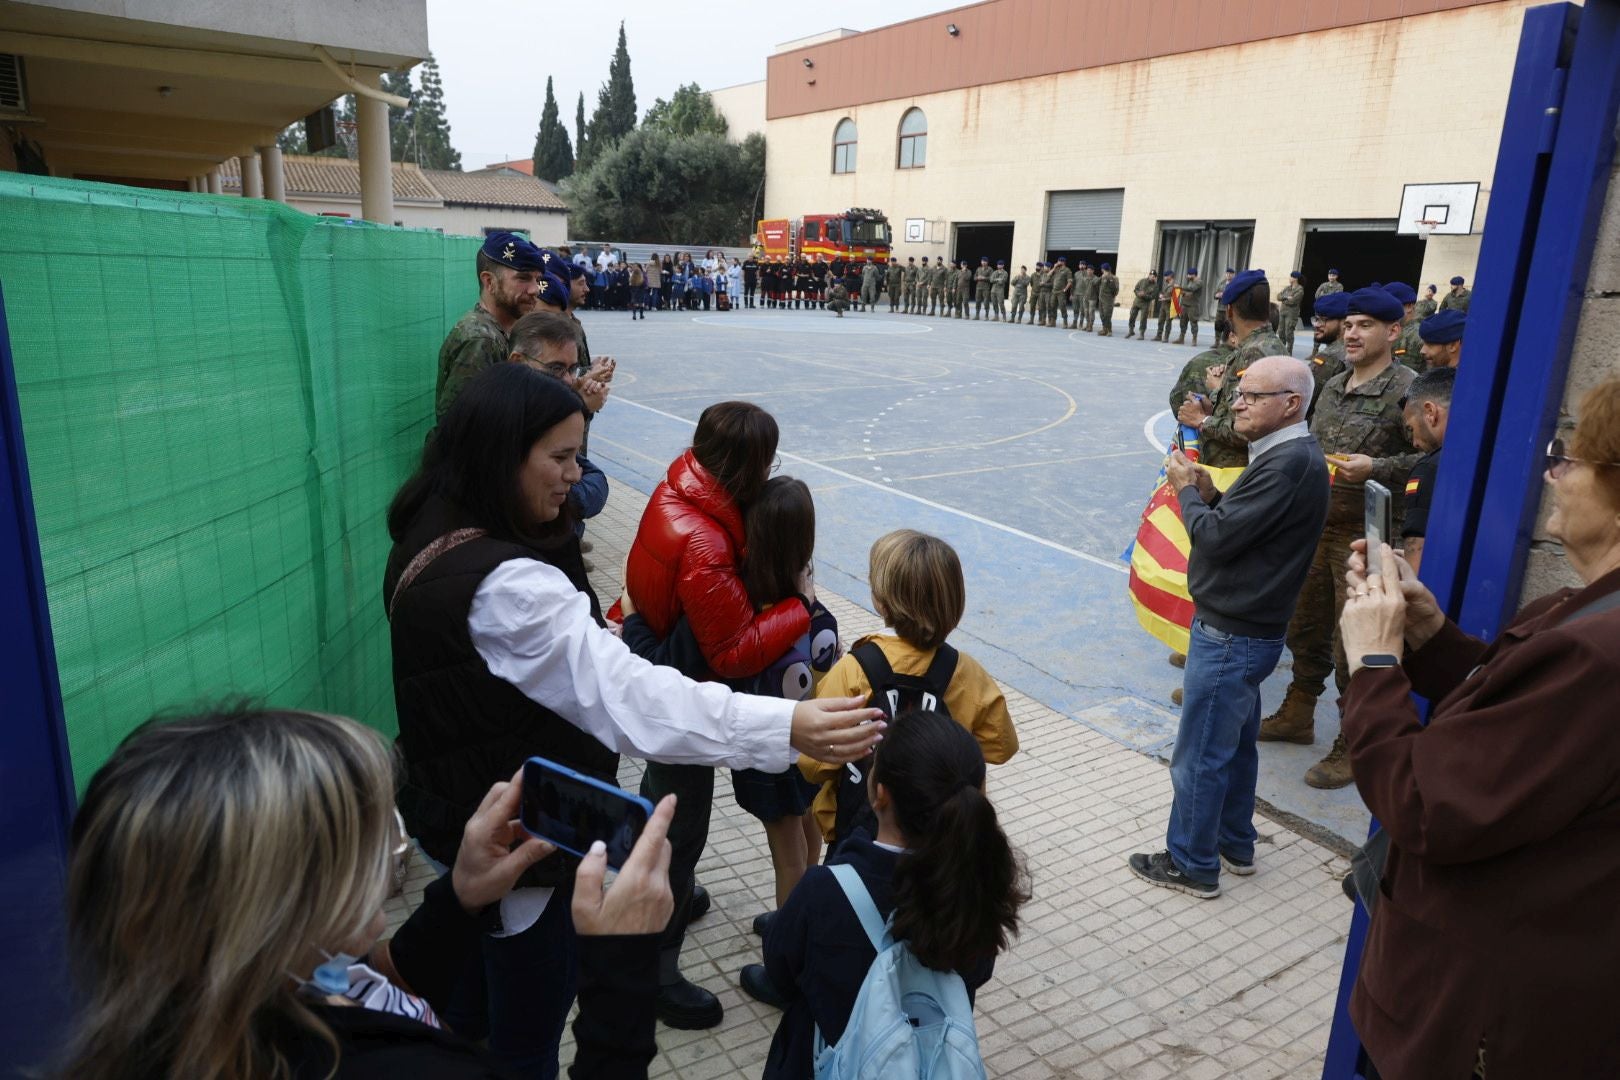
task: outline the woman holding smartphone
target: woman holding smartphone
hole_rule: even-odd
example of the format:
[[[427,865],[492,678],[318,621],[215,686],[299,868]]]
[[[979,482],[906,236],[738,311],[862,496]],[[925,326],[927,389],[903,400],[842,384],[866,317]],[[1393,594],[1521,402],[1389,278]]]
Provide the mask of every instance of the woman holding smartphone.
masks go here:
[[[735,694],[721,686],[697,683],[634,656],[594,618],[581,585],[553,563],[569,529],[568,490],[579,477],[578,455],[584,428],[582,402],[570,388],[522,365],[502,365],[473,379],[441,421],[416,474],[403,485],[388,510],[393,542],[382,595],[390,619],[396,705],[405,770],[398,800],[410,832],[433,860],[449,865],[468,819],[490,784],[510,777],[528,756],[539,755],[613,783],[620,751],[659,762],[781,770],[794,760],[795,750],[838,762],[860,757],[878,739],[880,725],[856,726],[878,714],[853,700],[794,703]],[[499,922],[469,965],[465,1014],[450,1018],[469,1032],[486,1014],[491,1051],[523,1075],[553,1078],[564,1021],[574,995],[571,974],[538,988],[528,974],[541,962],[572,972],[574,943],[565,903],[552,903],[554,889],[567,890],[571,867],[560,856],[529,873],[502,903]]]

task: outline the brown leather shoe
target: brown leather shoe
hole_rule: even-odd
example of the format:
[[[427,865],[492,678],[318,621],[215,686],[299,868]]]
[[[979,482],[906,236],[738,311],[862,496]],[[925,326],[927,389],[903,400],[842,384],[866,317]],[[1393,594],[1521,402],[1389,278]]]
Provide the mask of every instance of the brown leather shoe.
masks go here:
[[[1177,687],[1172,690],[1171,697],[1172,703],[1179,708],[1183,704],[1183,688]]]
[[[1184,653],[1177,652],[1173,652],[1168,656],[1168,661],[1171,666],[1176,668],[1185,669],[1187,657]]]
[[[1288,688],[1284,701],[1276,712],[1263,720],[1258,735],[1259,741],[1277,741],[1308,745],[1314,743],[1314,711],[1317,700],[1292,686]]]
[[[1353,780],[1344,736],[1341,732],[1336,738],[1327,756],[1307,770],[1304,779],[1309,786],[1321,789],[1338,789],[1351,784]]]

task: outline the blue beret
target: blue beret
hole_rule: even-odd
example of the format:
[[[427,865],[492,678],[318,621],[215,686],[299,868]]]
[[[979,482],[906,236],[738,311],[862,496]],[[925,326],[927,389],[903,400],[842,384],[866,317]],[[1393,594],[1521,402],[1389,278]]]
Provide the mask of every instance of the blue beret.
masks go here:
[[[1440,311],[1421,322],[1419,329],[1419,336],[1424,342],[1432,344],[1445,344],[1462,340],[1467,317],[1460,311],[1454,308]]]
[[[1431,284],[1427,286],[1426,292],[1431,293],[1437,293],[1437,285]]]
[[[1059,263],[1066,263],[1066,256],[1060,256],[1055,260]]]
[[[1223,306],[1232,304],[1243,294],[1255,286],[1266,281],[1265,271],[1257,269],[1252,269],[1238,273],[1226,287],[1221,295],[1220,302]]]
[[[1403,304],[1382,288],[1367,287],[1351,293],[1348,298],[1348,314],[1368,316],[1385,323],[1399,322],[1404,316]]]
[[[1368,284],[1367,288],[1380,289],[1385,288],[1382,282],[1375,281]]]
[[[1235,272],[1234,268],[1230,267],[1225,268],[1225,273],[1230,274],[1234,274]]]
[[[1450,279],[1450,284],[1455,286],[1464,284],[1464,277],[1460,276],[1455,276]]]
[[[570,297],[570,287],[561,279],[550,273],[543,273],[538,287],[537,296],[537,301],[568,310]]]
[[[490,234],[482,245],[481,253],[503,266],[520,270],[542,270],[543,266],[540,249],[523,237],[513,233],[504,231]]]
[[[1190,275],[1197,275],[1199,270],[1195,267],[1188,269],[1187,274]]]
[[[1403,282],[1395,282],[1384,286],[1385,290],[1403,304],[1414,304],[1417,298],[1415,290],[1409,285]]]
[[[999,267],[1005,265],[1005,261],[997,259],[995,265]]]
[[[1326,272],[1331,276],[1336,276],[1340,273],[1337,269],[1331,268]]]
[[[1111,264],[1106,262],[1101,264],[1101,269],[1105,271],[1110,271],[1112,268]]]
[[[1292,271],[1289,275],[1291,279],[1302,279],[1302,274],[1298,271]]]
[[[584,269],[551,249],[540,249],[540,256],[544,272],[554,276],[565,283],[585,275]]]
[[[985,263],[989,262],[988,256],[981,256],[979,261]]]
[[[1350,293],[1340,291],[1324,295],[1315,301],[1312,313],[1325,319],[1343,319],[1348,311]]]

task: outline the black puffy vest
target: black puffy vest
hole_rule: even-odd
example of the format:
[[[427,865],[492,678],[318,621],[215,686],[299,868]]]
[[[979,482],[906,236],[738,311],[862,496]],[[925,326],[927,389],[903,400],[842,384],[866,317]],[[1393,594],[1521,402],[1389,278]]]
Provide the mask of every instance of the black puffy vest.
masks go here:
[[[552,553],[488,536],[466,542],[436,557],[397,598],[390,622],[395,700],[405,772],[398,802],[410,833],[435,860],[453,866],[465,824],[495,781],[509,780],[529,756],[542,756],[615,784],[619,755],[491,673],[471,642],[467,616],[481,581],[503,561],[529,557],[559,566],[590,599],[593,616],[600,611],[579,563],[577,540]],[[418,551],[457,526],[454,516],[431,506],[416,518],[409,535],[391,551],[382,594],[386,608],[401,574]],[[522,885],[555,884],[571,880],[575,863],[554,855],[524,874]]]

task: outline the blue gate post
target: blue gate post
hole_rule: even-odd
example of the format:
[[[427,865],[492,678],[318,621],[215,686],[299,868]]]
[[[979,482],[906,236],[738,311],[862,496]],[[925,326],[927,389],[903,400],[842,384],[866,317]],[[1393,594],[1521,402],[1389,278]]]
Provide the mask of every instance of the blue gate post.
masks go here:
[[[0,505],[0,642],[0,687],[4,687],[4,713],[0,728],[0,962],[6,973],[0,981],[0,1065],[40,1063],[61,1046],[70,1013],[64,943],[62,906],[68,832],[75,799],[30,488],[3,294],[0,290]]]
[[[1465,631],[1493,639],[1515,608],[1540,495],[1544,443],[1552,431],[1563,391],[1598,221],[1613,165],[1620,98],[1620,0],[1590,0],[1583,9],[1561,3],[1528,10],[1510,93],[1469,320],[1466,361],[1460,367],[1420,576]],[[1358,902],[1352,917],[1334,1022],[1324,1063],[1323,1080],[1346,1080],[1359,1075],[1360,1044],[1346,1011],[1366,938],[1367,914]]]

